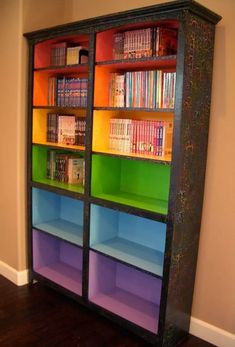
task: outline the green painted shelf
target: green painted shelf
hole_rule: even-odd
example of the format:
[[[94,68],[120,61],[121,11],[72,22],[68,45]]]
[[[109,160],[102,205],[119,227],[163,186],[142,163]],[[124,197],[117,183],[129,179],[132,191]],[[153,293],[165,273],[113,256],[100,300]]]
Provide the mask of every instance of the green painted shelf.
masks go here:
[[[62,182],[61,182],[47,178],[47,152],[51,149],[45,146],[35,145],[33,146],[32,155],[32,181],[40,183],[54,187],[67,190],[73,192],[84,194],[84,185],[70,184]],[[62,153],[70,153],[69,151],[59,150],[55,152]],[[77,153],[82,156],[80,152]]]
[[[134,160],[130,160],[117,157],[109,157],[96,154],[92,156],[92,168],[91,191],[91,195],[98,198],[123,204],[167,215],[168,209],[168,196],[170,180],[170,166],[160,165],[162,164]]]

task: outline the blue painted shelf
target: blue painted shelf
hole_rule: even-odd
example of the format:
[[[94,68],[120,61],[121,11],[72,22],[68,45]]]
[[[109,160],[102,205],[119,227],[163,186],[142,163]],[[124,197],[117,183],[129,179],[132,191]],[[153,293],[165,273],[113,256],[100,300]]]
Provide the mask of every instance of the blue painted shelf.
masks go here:
[[[77,200],[64,196],[59,195],[51,192],[36,188],[33,188],[33,213],[32,217],[33,221],[33,227],[41,230],[65,240],[80,246],[84,245],[83,244],[83,201]]]
[[[152,273],[161,277],[163,273],[164,252],[165,250],[166,224],[144,218],[92,204],[91,209],[90,236],[90,247],[93,249],[132,265],[141,269]]]
[[[34,227],[41,230],[65,240],[66,240],[77,245],[78,245],[82,246],[83,242],[83,230],[82,226],[80,226],[74,223],[69,222],[65,220],[59,219],[55,219],[57,220],[54,220],[42,223],[34,224]]]

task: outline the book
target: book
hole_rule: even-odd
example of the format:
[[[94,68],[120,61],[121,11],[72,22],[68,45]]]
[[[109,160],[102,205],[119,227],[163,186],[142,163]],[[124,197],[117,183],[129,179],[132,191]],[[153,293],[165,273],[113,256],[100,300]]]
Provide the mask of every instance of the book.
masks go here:
[[[163,90],[163,70],[151,70],[149,71],[128,71],[123,74],[115,73],[111,73],[110,80],[109,101],[109,105],[113,107],[146,108],[154,109],[163,107],[167,108],[173,107],[174,101],[174,85],[171,84],[174,82],[174,76],[168,77],[167,73],[164,75],[165,83]],[[170,86],[166,82],[167,78],[172,79]],[[174,73],[170,72],[169,76]],[[164,104],[163,101],[163,96],[164,98]]]
[[[67,173],[68,169],[68,161],[69,155],[64,153],[56,153],[55,158],[55,172],[54,179],[60,182],[66,183],[67,181],[68,183],[68,177]]]
[[[166,156],[171,156],[172,154],[172,149],[173,131],[173,123],[172,121],[168,121],[164,123],[163,140],[162,144],[163,150],[163,155]]]
[[[152,45],[153,39],[153,28],[143,28],[145,29],[141,29],[126,31],[124,32],[123,47],[123,58],[125,59],[136,58],[151,57],[153,54],[153,43]]]
[[[48,82],[48,106],[69,107],[87,107],[88,78],[69,77],[61,76],[59,77],[49,77]]]
[[[47,142],[51,142],[56,143],[58,142],[58,114],[54,113],[47,113],[47,129],[46,138]]]
[[[55,179],[56,160],[56,151],[54,150],[50,150],[48,151],[47,152],[47,164],[46,177],[53,180]]]
[[[84,160],[83,158],[73,157],[69,157],[68,160],[68,183],[71,184],[77,184],[84,185]]]
[[[116,118],[111,118],[109,128],[109,149],[112,150],[119,151],[123,153],[132,153],[145,154],[153,155],[157,157],[170,156],[172,152],[173,121],[145,120],[126,119]]]
[[[177,30],[172,28],[158,27],[150,27],[146,28],[124,31],[126,32],[118,32],[113,35],[113,59],[137,59],[146,57],[159,56],[175,55],[177,52],[177,42],[178,34]]]
[[[155,46],[156,56],[160,56],[175,55],[177,52],[177,42],[178,34],[177,30],[169,28],[166,28],[160,27],[156,29],[156,39]]]
[[[113,58],[114,60],[118,60],[123,59],[124,47],[124,33],[115,33],[113,36]]]
[[[117,107],[124,107],[125,105],[125,74],[113,73],[111,73],[110,80],[110,85],[109,102],[110,106]]]
[[[85,117],[80,117],[76,116],[75,119],[75,145],[85,146],[85,139],[86,125],[86,121]]]
[[[67,145],[74,145],[75,143],[75,116],[73,115],[58,115],[58,143],[64,144]]]
[[[67,43],[65,42],[59,42],[51,45],[50,66],[62,66],[66,64],[66,57]]]
[[[162,91],[162,108],[174,108],[175,94],[176,74],[175,72],[163,72],[162,80],[163,78],[162,86],[163,90]]]
[[[84,185],[84,180],[85,180],[84,176],[85,164],[84,159],[76,155],[71,154],[67,152],[61,152],[63,151],[58,152],[55,150],[48,150],[47,152],[46,173],[46,177],[49,179],[64,183]]]
[[[68,65],[72,65],[79,64],[88,63],[88,49],[85,47],[78,45],[80,46],[68,47],[67,49],[66,60],[66,64]]]

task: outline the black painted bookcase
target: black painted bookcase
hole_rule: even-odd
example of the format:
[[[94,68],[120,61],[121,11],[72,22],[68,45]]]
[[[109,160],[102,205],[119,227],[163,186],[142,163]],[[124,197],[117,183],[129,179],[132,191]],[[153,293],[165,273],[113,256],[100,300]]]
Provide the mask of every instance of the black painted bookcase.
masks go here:
[[[25,34],[29,47],[28,140],[28,225],[30,282],[36,280],[51,286],[135,333],[157,346],[174,346],[187,335],[189,328],[201,219],[207,151],[212,75],[215,26],[221,17],[192,0],[180,0],[80,21]]]

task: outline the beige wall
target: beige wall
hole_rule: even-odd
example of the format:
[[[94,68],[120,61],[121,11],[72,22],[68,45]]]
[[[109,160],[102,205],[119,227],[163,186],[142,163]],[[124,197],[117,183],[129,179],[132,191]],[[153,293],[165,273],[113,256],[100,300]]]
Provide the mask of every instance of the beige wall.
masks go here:
[[[19,114],[19,95],[20,75],[21,48],[20,39],[21,26],[19,14],[21,10],[18,1],[0,1],[0,12],[1,16],[0,25],[1,59],[0,69],[1,83],[0,99],[1,111],[1,125],[0,148],[1,165],[0,176],[0,223],[1,227],[0,238],[0,259],[18,270],[21,263],[19,248],[19,244],[22,244],[20,239],[24,236],[26,230],[20,228],[20,212],[18,203],[19,197],[19,189],[18,185],[19,181],[18,162],[19,154],[23,157],[23,153],[19,153],[18,143],[20,133],[18,116]],[[24,166],[20,169],[24,172]],[[25,251],[24,245],[22,251]]]
[[[235,107],[234,86],[235,75],[234,60],[235,44],[234,40],[235,30],[235,0],[199,0],[199,2],[223,16],[223,20],[217,25],[216,36],[211,119],[205,193],[202,224],[198,263],[192,315],[197,318],[235,334],[235,223],[234,219],[235,211],[235,138],[234,134],[235,124],[234,111]],[[1,57],[1,74],[2,79],[0,97],[2,116],[1,126],[3,130],[0,139],[1,162],[0,179],[1,190],[0,203],[0,259],[18,270],[24,269],[26,265],[25,244],[24,200],[25,124],[25,90],[26,70],[25,61],[26,47],[20,33],[95,16],[153,4],[163,2],[158,0],[115,0],[103,1],[89,0],[82,2],[75,0],[0,0],[0,33],[2,50]]]

